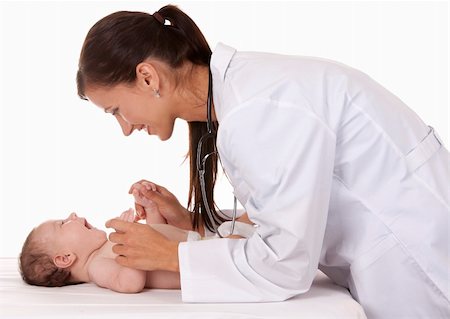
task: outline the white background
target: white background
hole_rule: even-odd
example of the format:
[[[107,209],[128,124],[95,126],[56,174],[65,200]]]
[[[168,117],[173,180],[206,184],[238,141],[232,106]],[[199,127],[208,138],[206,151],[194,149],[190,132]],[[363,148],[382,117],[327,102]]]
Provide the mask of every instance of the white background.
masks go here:
[[[153,12],[168,3],[157,1],[126,2],[110,1],[88,2],[84,1],[24,2],[0,2],[0,247],[0,257],[18,256],[25,237],[33,227],[45,220],[62,218],[74,211],[88,218],[93,225],[103,228],[104,222],[133,205],[127,190],[133,182],[143,178],[165,185],[185,204],[188,190],[188,164],[182,161],[188,149],[187,124],[178,121],[173,137],[164,143],[141,132],[125,138],[114,119],[92,105],[77,98],[75,78],[80,48],[90,27],[103,16],[121,10]],[[266,51],[288,54],[317,56],[334,59],[364,71],[399,97],[439,132],[445,144],[449,146],[449,7],[447,1],[397,2],[299,2],[230,2],[218,1],[199,2],[173,1],[197,22],[213,49],[219,40],[240,50]],[[222,177],[216,196],[220,206],[232,207],[232,195]]]

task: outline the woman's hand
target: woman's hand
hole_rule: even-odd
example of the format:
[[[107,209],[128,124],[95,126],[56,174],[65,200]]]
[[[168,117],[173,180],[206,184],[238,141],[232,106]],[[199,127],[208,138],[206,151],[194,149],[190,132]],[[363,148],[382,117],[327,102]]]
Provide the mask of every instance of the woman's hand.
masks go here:
[[[116,218],[106,222],[106,227],[116,230],[109,235],[109,240],[115,244],[112,249],[117,255],[116,262],[123,266],[147,271],[160,270],[179,271],[178,254],[178,242],[168,240],[168,239],[150,226],[145,224],[133,223]]]
[[[139,190],[142,196],[151,201],[155,205],[156,205],[160,215],[166,220],[168,224],[175,226],[182,229],[192,230],[191,219],[191,213],[179,203],[176,197],[165,188],[156,184],[149,182],[145,180],[141,180],[131,186],[129,193],[132,194],[135,189]],[[136,204],[136,210],[141,217],[145,212],[142,205]]]

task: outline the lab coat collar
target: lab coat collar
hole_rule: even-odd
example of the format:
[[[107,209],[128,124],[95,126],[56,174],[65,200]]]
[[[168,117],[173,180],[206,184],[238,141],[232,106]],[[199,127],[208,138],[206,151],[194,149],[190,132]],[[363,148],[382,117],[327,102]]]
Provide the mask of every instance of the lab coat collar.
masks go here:
[[[211,68],[218,72],[222,81],[224,80],[226,73],[226,71],[231,60],[236,51],[235,49],[231,47],[219,42],[216,47],[212,54],[211,59]]]

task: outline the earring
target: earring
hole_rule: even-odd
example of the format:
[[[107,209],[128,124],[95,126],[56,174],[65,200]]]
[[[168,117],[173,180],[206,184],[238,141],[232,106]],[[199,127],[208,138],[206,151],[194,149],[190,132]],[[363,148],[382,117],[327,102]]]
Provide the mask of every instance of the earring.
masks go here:
[[[161,97],[160,94],[159,90],[154,88],[153,90],[154,94],[155,97],[160,98]]]

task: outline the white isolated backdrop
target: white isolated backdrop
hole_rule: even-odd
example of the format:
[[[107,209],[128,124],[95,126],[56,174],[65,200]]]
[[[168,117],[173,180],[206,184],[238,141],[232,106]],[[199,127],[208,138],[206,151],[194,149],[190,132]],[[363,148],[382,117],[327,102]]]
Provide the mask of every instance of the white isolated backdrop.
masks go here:
[[[188,147],[187,124],[178,120],[172,139],[163,143],[156,137],[150,137],[143,132],[125,138],[114,119],[92,105],[77,98],[75,79],[79,53],[86,33],[96,21],[108,14],[121,10],[153,12],[168,3],[160,1],[71,1],[24,2],[4,1],[0,3],[0,234],[0,257],[18,256],[25,237],[33,227],[45,220],[62,218],[74,211],[98,227],[104,228],[105,221],[133,205],[128,189],[133,182],[144,178],[168,187],[185,205],[188,191],[188,164],[183,162]],[[445,143],[449,146],[449,9],[447,1],[397,2],[331,1],[289,2],[203,1],[173,1],[193,19],[204,33],[212,49],[220,41],[245,51],[264,51],[288,54],[316,56],[337,60],[364,71],[399,97],[439,132]],[[216,194],[219,207],[232,207],[231,188],[222,176]]]

